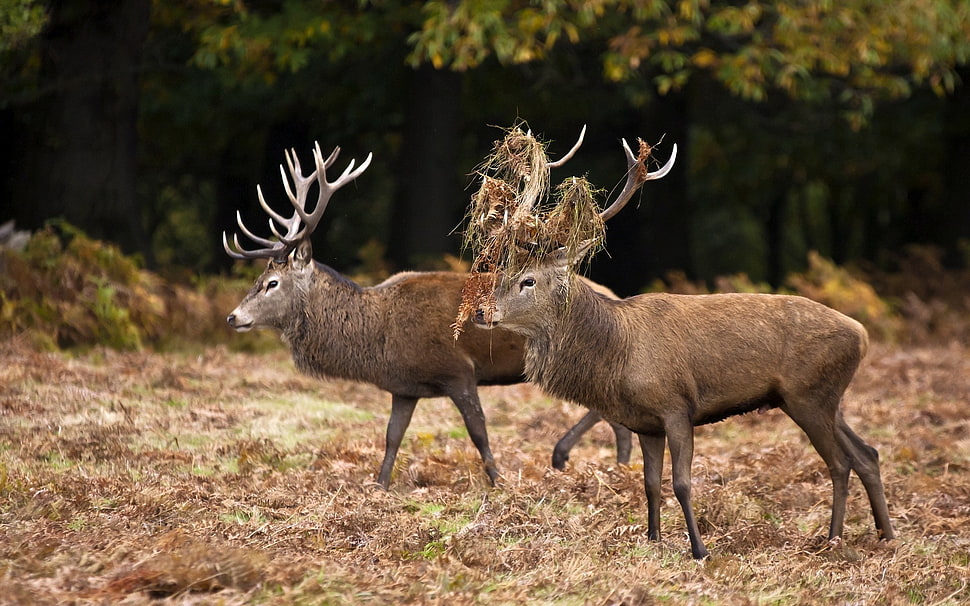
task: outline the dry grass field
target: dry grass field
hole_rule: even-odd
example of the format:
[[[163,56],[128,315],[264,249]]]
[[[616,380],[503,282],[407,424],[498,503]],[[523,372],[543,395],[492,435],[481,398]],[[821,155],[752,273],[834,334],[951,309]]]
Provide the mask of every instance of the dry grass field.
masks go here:
[[[370,386],[299,376],[282,348],[259,354],[234,353],[223,347],[166,353],[92,349],[82,353],[47,353],[10,339],[0,343],[0,603],[47,604],[495,604],[964,604],[970,600],[970,349],[957,345],[906,349],[875,344],[843,403],[848,422],[880,452],[890,507],[899,538],[888,544],[877,542],[861,483],[853,476],[844,542],[826,543],[831,491],[826,469],[801,432],[779,411],[746,415],[697,430],[693,499],[712,558],[692,561],[679,508],[670,490],[667,467],[661,543],[648,542],[639,452],[630,467],[616,465],[611,433],[604,423],[584,439],[564,473],[550,469],[551,448],[560,433],[583,414],[577,407],[549,399],[531,385],[482,389],[492,445],[504,478],[491,489],[455,408],[444,399],[421,401],[409,431],[388,493],[373,485],[381,457],[390,397]]]

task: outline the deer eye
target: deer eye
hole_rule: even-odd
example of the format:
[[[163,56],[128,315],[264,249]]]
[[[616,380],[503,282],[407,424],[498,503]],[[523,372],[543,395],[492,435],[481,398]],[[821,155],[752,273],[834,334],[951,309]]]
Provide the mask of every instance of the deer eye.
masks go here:
[[[535,286],[536,282],[534,278],[530,277],[523,279],[520,283],[520,289],[531,288]]]
[[[275,288],[279,285],[278,280],[274,279],[272,279],[267,282],[266,286],[266,290],[269,290]]]

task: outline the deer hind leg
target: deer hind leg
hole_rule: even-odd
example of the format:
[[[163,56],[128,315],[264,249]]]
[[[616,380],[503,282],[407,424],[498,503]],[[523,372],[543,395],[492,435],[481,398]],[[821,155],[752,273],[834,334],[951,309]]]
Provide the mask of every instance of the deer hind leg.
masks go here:
[[[602,419],[601,415],[595,411],[589,411],[585,416],[565,433],[555,445],[552,457],[552,467],[558,470],[564,469],[571,450],[578,442],[580,438]],[[623,464],[629,464],[632,442],[632,432],[621,425],[609,421],[609,423],[615,435],[617,452],[617,462]]]
[[[832,514],[828,538],[833,539],[842,535],[844,524],[848,491],[848,479],[851,463],[849,454],[841,446],[837,431],[838,397],[832,403],[830,395],[823,398],[815,397],[800,398],[788,397],[782,408],[806,434],[813,446],[825,463],[829,471],[833,487]]]
[[[617,452],[617,462],[621,464],[628,465],[630,460],[632,445],[632,433],[628,428],[613,422],[609,422],[614,433]]]
[[[655,541],[660,539],[661,480],[664,453],[665,439],[664,434],[652,435],[637,434],[639,441],[644,463],[643,469],[644,485],[647,500],[648,514],[648,539]]]
[[[859,437],[845,422],[841,414],[837,414],[837,435],[843,450],[851,453],[850,464],[864,485],[873,514],[876,528],[880,539],[889,540],[895,537],[890,520],[888,508],[880,472],[878,452]]]
[[[495,486],[499,473],[490,449],[484,413],[481,406],[476,386],[472,386],[457,391],[449,395],[461,414],[472,441],[478,450],[482,459],[485,471],[489,478],[491,485]]]
[[[378,477],[378,483],[386,490],[389,486],[391,476],[396,458],[405,433],[409,425],[418,400],[419,399],[392,394],[392,409],[386,432],[385,445],[385,453]]]
[[[601,420],[601,416],[596,411],[590,411],[572,427],[559,439],[554,448],[552,458],[552,465],[554,469],[563,470],[567,461],[569,460],[569,454],[571,450],[578,442],[582,436]]]

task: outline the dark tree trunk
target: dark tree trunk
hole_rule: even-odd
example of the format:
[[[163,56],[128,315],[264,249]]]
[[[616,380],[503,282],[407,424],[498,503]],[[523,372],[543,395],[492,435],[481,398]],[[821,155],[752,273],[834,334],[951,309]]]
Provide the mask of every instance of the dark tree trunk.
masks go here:
[[[784,255],[784,245],[785,215],[787,208],[787,199],[783,191],[777,193],[770,198],[765,230],[767,241],[767,254],[766,265],[768,282],[775,287],[779,287],[785,278]]]
[[[945,178],[945,191],[944,210],[941,216],[945,218],[942,228],[942,241],[949,250],[953,262],[968,262],[964,257],[967,251],[959,252],[959,246],[961,242],[965,245],[970,244],[970,168],[970,88],[965,84],[946,100],[945,131],[944,145],[946,150],[943,171]],[[963,67],[960,71],[961,80],[965,83],[970,82],[970,67]]]
[[[93,236],[118,242],[125,250],[142,252],[151,260],[136,194],[136,153],[137,143],[138,71],[142,48],[148,32],[151,4],[149,0],[112,1],[77,0],[52,4],[49,24],[42,38],[42,81],[51,85],[48,92],[16,109],[14,121],[15,137],[24,146],[3,189],[9,190],[18,224],[33,229],[51,218],[62,217],[81,227]]]
[[[448,235],[460,221],[464,208],[464,202],[457,156],[459,146],[461,75],[453,72],[436,70],[428,65],[412,72],[406,104],[402,149],[399,163],[398,184],[389,236],[390,246],[388,253],[393,262],[401,269],[419,267],[455,248]]]

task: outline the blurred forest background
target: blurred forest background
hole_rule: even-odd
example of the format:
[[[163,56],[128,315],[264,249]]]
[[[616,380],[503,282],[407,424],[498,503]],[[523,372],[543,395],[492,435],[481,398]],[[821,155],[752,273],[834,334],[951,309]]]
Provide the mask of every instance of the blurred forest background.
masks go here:
[[[892,271],[917,244],[940,265],[966,269],[970,251],[970,3],[965,0],[794,0],[458,0],[415,2],[396,0],[63,0],[0,0],[0,222],[15,218],[18,228],[34,230],[59,217],[92,237],[112,242],[164,276],[194,276],[225,271],[231,265],[219,241],[222,230],[233,231],[236,208],[249,226],[266,226],[255,196],[258,183],[276,208],[287,208],[278,170],[285,148],[294,148],[307,162],[313,141],[344,148],[339,165],[372,151],[376,159],[361,179],[338,194],[314,238],[316,257],[342,271],[381,264],[390,269],[429,268],[460,251],[457,234],[477,165],[506,128],[521,118],[549,142],[552,158],[566,152],[584,124],[589,125],[585,146],[557,178],[583,173],[606,194],[625,178],[620,137],[658,143],[657,159],[665,161],[675,141],[681,152],[671,176],[645,186],[639,203],[610,222],[607,251],[593,264],[592,275],[627,296],[676,271],[697,282],[743,271],[753,282],[781,285],[792,272],[805,271],[812,251],[835,262]]]

